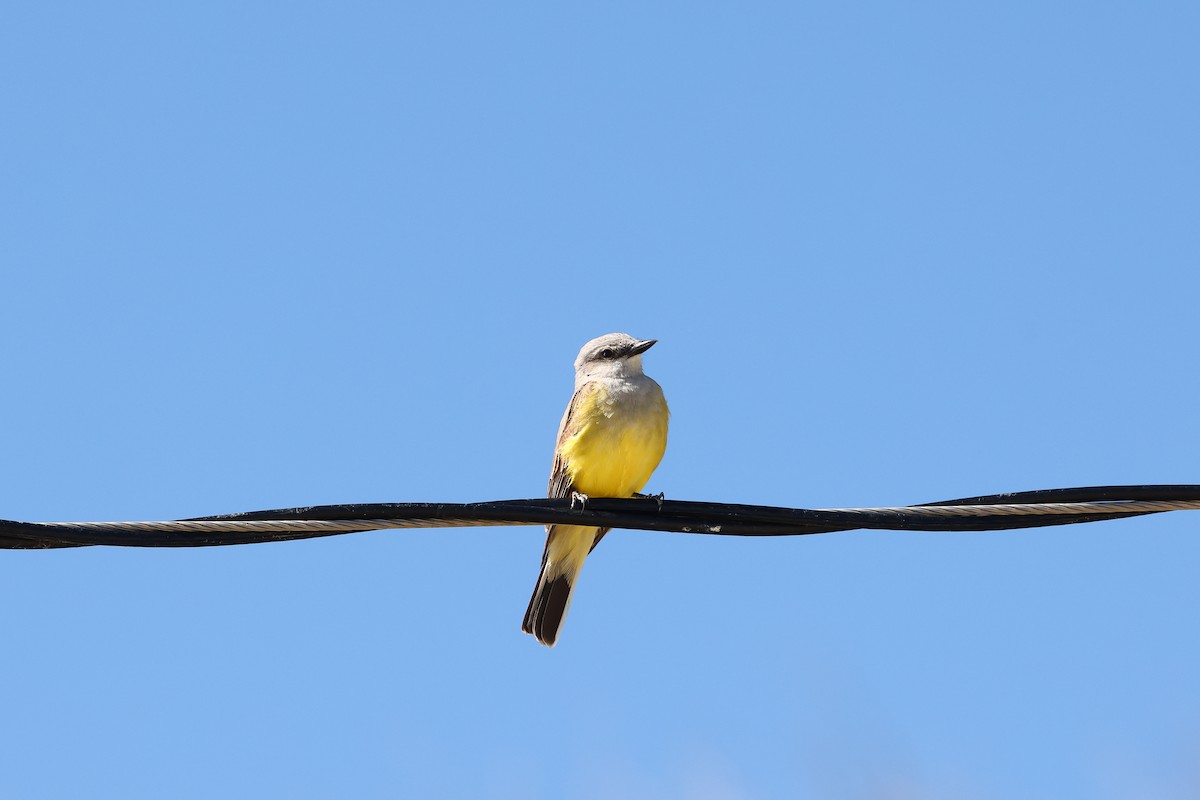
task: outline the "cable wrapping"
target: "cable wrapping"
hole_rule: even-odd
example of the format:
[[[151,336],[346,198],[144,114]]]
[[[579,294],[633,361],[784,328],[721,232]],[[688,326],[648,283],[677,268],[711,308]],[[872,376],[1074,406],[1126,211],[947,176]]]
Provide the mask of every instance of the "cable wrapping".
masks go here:
[[[807,509],[638,498],[626,499],[592,498],[580,509],[565,499],[514,500],[478,503],[399,503],[332,505],[247,512],[181,520],[146,522],[24,522],[0,520],[0,549],[44,549],[100,545],[150,547],[219,546],[300,539],[386,529],[567,524],[701,534],[751,536],[803,535],[857,529],[945,531],[994,531],[1079,523],[1200,508],[1200,485],[1143,485],[1069,488],[989,495],[900,507]]]

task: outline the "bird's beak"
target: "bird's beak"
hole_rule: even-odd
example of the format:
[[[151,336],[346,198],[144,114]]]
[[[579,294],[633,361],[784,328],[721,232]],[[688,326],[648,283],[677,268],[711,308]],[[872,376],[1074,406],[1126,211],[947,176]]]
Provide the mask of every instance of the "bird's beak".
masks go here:
[[[647,350],[655,344],[658,340],[643,340],[645,341],[640,341],[630,349],[629,354],[630,356],[635,355],[639,355]]]

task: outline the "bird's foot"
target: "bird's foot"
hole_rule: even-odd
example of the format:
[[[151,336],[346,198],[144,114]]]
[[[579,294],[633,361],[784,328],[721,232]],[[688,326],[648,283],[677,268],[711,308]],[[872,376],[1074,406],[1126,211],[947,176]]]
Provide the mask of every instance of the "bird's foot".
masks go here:
[[[634,493],[633,497],[639,499],[652,499],[657,501],[659,511],[661,511],[665,497],[664,493],[661,492],[657,494],[650,494]]]
[[[586,504],[589,498],[588,495],[572,490],[571,495],[570,509],[575,510],[577,503],[580,511],[586,510]]]

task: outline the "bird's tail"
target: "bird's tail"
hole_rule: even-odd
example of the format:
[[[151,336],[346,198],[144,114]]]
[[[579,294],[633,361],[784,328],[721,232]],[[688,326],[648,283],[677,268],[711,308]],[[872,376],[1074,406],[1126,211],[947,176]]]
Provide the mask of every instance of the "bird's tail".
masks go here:
[[[594,542],[607,530],[589,527],[556,525],[550,526],[540,574],[523,621],[522,630],[533,635],[544,645],[553,646],[557,639],[559,630],[568,612],[580,569]]]

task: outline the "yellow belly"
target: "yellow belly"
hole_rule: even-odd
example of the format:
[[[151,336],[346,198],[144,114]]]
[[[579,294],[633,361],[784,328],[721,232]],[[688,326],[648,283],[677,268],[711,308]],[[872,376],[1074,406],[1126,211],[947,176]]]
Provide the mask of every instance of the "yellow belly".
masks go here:
[[[660,394],[650,402],[615,404],[605,392],[595,392],[574,413],[580,424],[575,434],[564,441],[560,452],[576,491],[594,497],[627,497],[643,489],[663,456],[667,439],[668,409]]]

